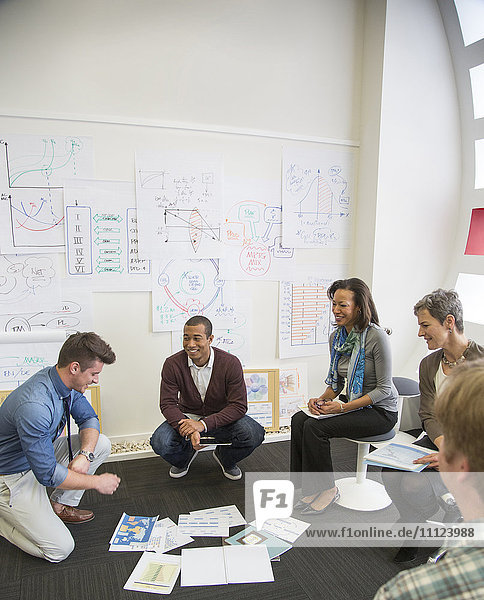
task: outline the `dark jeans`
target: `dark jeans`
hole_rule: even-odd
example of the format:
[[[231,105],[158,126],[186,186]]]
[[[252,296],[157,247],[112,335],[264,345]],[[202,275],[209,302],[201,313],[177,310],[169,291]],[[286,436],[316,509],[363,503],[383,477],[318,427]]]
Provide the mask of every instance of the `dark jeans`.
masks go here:
[[[231,442],[231,446],[218,446],[217,455],[225,469],[231,469],[241,460],[250,455],[263,441],[265,434],[264,428],[252,418],[246,415],[234,423],[206,432],[218,441],[223,442]],[[155,453],[163,457],[167,462],[176,467],[182,468],[187,465],[193,454],[193,447],[190,440],[186,440],[166,421],[155,430],[150,440],[151,445]]]
[[[308,496],[334,487],[334,480],[330,446],[330,439],[343,437],[356,438],[382,434],[392,430],[397,420],[397,413],[373,407],[366,407],[357,411],[324,419],[317,419],[307,416],[302,410],[294,415],[291,422],[291,449],[290,468],[296,489],[302,487],[303,495]]]
[[[408,472],[398,471],[386,467],[382,471],[382,480],[389,495],[400,514],[400,521],[408,523],[423,522],[439,510],[438,498],[448,491],[441,479],[437,475],[436,469],[428,468],[420,472]],[[420,446],[429,448],[429,453],[435,452],[439,450],[427,436],[416,442]],[[414,430],[407,432],[417,437],[422,430]]]

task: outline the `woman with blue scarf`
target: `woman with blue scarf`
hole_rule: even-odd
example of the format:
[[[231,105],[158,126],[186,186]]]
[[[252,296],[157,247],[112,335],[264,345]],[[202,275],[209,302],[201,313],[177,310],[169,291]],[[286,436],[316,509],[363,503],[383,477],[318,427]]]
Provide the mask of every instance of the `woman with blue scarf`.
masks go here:
[[[378,314],[368,286],[358,278],[334,281],[328,290],[336,326],[329,339],[331,351],[329,372],[325,382],[329,387],[317,398],[311,398],[308,403],[308,410],[314,418],[301,411],[293,416],[291,424],[291,473],[301,473],[298,483],[302,484],[302,499],[294,506],[304,514],[319,514],[339,499],[339,492],[335,486],[329,440],[334,437],[363,437],[382,434],[391,430],[397,422],[397,392],[392,382],[391,365],[391,353],[387,332],[379,326]],[[346,383],[346,396],[339,396]]]

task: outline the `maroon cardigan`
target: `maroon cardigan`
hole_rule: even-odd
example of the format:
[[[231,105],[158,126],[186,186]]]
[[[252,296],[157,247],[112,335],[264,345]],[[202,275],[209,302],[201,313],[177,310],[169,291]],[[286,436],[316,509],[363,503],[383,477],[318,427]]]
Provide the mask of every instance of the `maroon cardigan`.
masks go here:
[[[185,417],[185,413],[190,413],[202,416],[209,431],[232,423],[243,417],[247,410],[247,393],[241,363],[237,357],[213,346],[214,361],[210,380],[203,403],[191,375],[186,352],[182,350],[166,359],[162,369],[160,391],[160,408],[165,418],[172,427],[178,430],[178,422]]]

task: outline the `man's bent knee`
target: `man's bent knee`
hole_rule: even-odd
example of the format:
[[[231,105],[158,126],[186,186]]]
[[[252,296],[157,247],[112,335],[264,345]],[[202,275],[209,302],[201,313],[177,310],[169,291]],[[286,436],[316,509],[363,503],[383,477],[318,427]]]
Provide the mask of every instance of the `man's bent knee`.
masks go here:
[[[50,562],[55,563],[61,562],[67,558],[71,554],[75,547],[75,541],[69,533],[57,546],[53,546],[49,548],[45,548],[41,549],[42,554],[45,559]]]
[[[265,436],[265,431],[262,426],[249,416],[246,416],[236,422],[234,429],[234,437],[240,442],[252,446],[255,448],[262,444]]]
[[[106,458],[110,455],[111,451],[111,442],[109,438],[104,434],[100,433],[96,446],[95,451],[96,455],[106,457]]]
[[[154,452],[162,457],[167,454],[169,454],[178,447],[182,437],[166,422],[158,427],[150,438],[150,444]]]

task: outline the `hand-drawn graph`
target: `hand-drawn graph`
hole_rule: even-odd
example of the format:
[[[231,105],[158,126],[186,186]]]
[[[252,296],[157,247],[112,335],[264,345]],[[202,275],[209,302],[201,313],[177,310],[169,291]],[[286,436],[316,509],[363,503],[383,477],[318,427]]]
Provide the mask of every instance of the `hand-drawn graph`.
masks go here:
[[[66,336],[79,331],[91,331],[93,327],[92,300],[92,292],[78,289],[70,289],[64,282],[61,293],[62,299],[56,307],[50,310],[45,309],[41,310],[37,309],[23,312],[13,311],[11,306],[12,313],[1,311],[0,318],[0,330],[6,332],[24,333],[31,332],[42,332],[53,329],[65,331]]]
[[[204,259],[200,260],[192,259],[182,260],[172,260],[153,270],[152,298],[153,306],[153,331],[181,331],[186,320],[192,316],[202,314],[208,316],[229,307],[225,301],[226,289],[226,282],[219,277],[219,268],[218,261],[214,259]]]
[[[166,243],[171,244],[177,242],[183,244],[191,243],[192,254],[197,255],[202,242],[206,239],[211,241],[220,242],[220,227],[211,225],[202,214],[199,208],[187,209],[182,209],[166,208],[163,212],[163,232]]]
[[[182,347],[182,333],[184,324],[191,316],[202,315],[206,316],[212,321],[214,338],[212,344],[228,352],[236,355],[244,365],[249,360],[250,318],[250,304],[248,299],[235,299],[232,282],[228,282],[220,278],[218,259],[181,259],[153,265],[152,308],[153,331],[172,331],[172,344],[174,349]]]
[[[342,248],[349,247],[352,206],[353,168],[353,155],[349,151],[345,153],[323,150],[317,153],[302,153],[285,148],[283,163],[283,242],[299,248],[316,248],[327,247]]]
[[[139,152],[136,156],[136,195],[139,225],[139,239],[140,249],[146,256],[176,258],[182,253],[185,258],[217,258],[221,256],[222,250],[220,224],[222,220],[222,163],[219,158],[210,156],[201,157],[177,153],[167,156]]]
[[[49,310],[55,307],[60,301],[60,287],[59,280],[57,275],[59,271],[57,255],[0,255],[0,314],[29,311]]]
[[[0,390],[11,390],[17,387],[23,383],[42,368],[56,364],[61,343],[57,342],[35,343],[24,344],[8,343],[3,342],[1,346],[2,350],[0,357]]]
[[[210,318],[213,326],[213,337],[212,346],[223,350],[238,357],[244,367],[250,362],[250,323],[251,305],[250,301],[238,298],[232,302],[225,301],[226,303],[217,307],[213,312],[206,315]],[[182,348],[182,336],[183,326],[182,324],[180,330],[172,332],[172,347],[174,350]]]
[[[9,188],[41,188],[46,189],[58,187],[62,187],[62,180],[67,177],[74,177],[79,176],[79,169],[84,169],[83,160],[79,160],[86,144],[86,138],[81,138],[58,136],[43,137],[39,136],[12,136],[12,141],[1,140],[5,147]],[[9,151],[9,146],[14,148]]]
[[[70,180],[66,183],[65,196],[66,232],[66,250],[67,272],[70,277],[90,282],[90,287],[98,290],[112,291],[151,290],[151,265],[149,260],[141,257],[138,251],[138,240],[137,217],[135,206],[135,188],[131,182],[119,182],[84,180]]]
[[[92,144],[90,138],[58,136],[33,136],[13,135],[0,141],[1,156],[0,161],[2,229],[2,252],[19,253],[40,253],[48,251],[64,251],[64,220],[62,186],[65,178],[90,177],[93,173]]]
[[[226,305],[218,307],[210,317],[214,326],[213,334],[214,338],[212,345],[237,356],[243,365],[250,363],[250,324],[251,304],[249,300],[244,300],[236,298]]]
[[[291,422],[291,417],[299,410],[299,406],[306,404],[308,399],[307,384],[307,370],[306,365],[300,365],[296,367],[279,368],[279,427],[289,427]]]
[[[330,303],[326,293],[326,289],[324,285],[318,284],[293,284],[291,291],[292,314],[291,317],[291,346],[319,344],[325,343],[328,332],[326,326],[318,327],[322,323],[327,323],[329,316]]]
[[[308,356],[327,353],[328,349],[328,339],[331,328],[331,303],[327,296],[327,289],[335,278],[327,274],[324,275],[315,275],[301,279],[296,282],[288,281],[280,281],[279,344],[280,358],[287,358],[297,356]],[[322,267],[320,272],[325,274],[326,268]]]
[[[280,197],[280,184],[276,181],[257,179],[245,179],[232,177],[225,180],[226,215],[222,232],[222,238],[226,247],[225,257],[221,262],[222,273],[232,279],[252,280],[257,279],[279,280],[294,262],[294,249],[282,246],[282,209]]]

